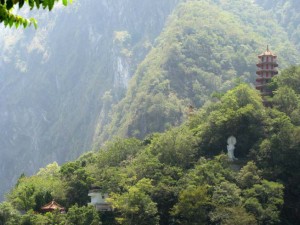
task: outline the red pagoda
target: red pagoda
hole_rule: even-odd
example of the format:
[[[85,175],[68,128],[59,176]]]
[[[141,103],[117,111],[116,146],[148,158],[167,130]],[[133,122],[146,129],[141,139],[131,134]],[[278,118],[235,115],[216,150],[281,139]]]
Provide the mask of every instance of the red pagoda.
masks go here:
[[[270,81],[272,77],[278,74],[276,67],[278,67],[277,60],[277,56],[270,51],[268,46],[265,52],[258,56],[259,60],[260,61],[256,64],[258,68],[256,74],[258,75],[256,79],[256,89],[260,91],[262,96],[269,96],[271,93],[267,86],[268,82]]]
[[[47,204],[42,207],[41,208],[42,211],[45,212],[52,212],[56,210],[61,211],[59,212],[63,213],[65,212],[65,208],[60,205],[53,200],[52,202],[51,200],[51,202]]]

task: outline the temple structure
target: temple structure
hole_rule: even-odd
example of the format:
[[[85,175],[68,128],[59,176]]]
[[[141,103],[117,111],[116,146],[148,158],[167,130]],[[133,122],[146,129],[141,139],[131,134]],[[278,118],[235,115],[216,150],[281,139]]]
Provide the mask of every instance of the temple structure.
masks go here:
[[[106,200],[109,196],[108,197],[108,193],[103,193],[101,189],[99,188],[95,188],[91,190],[90,189],[88,196],[92,197],[91,198],[91,202],[87,204],[89,205],[93,205],[96,209],[98,211],[112,211],[112,208],[110,203],[106,202]]]
[[[258,56],[259,60],[260,61],[256,64],[258,68],[256,74],[257,74],[256,83],[256,89],[260,91],[262,96],[268,96],[272,94],[270,90],[268,89],[267,85],[273,76],[277,75],[278,73],[276,67],[278,67],[277,60],[277,56],[270,51],[268,46],[265,52]]]
[[[61,211],[59,212],[63,213],[65,212],[65,208],[60,205],[53,200],[52,202],[51,200],[51,202],[47,204],[42,207],[41,208],[42,211],[45,212],[52,212],[56,210]]]

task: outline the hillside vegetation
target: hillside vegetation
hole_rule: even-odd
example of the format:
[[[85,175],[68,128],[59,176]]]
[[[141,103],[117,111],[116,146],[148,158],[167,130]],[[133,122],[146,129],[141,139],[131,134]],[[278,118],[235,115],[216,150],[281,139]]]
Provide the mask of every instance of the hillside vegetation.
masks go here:
[[[274,95],[271,99],[274,108],[265,108],[257,91],[245,84],[241,84],[228,91],[216,102],[207,104],[200,110],[194,112],[184,124],[162,133],[154,133],[141,141],[136,139],[118,139],[108,143],[98,151],[85,154],[75,161],[64,164],[60,167],[54,162],[31,177],[22,176],[15,187],[7,197],[7,202],[0,205],[0,216],[8,221],[20,221],[13,224],[54,224],[81,224],[114,224],[229,224],[251,225],[258,224],[297,224],[300,195],[299,191],[300,129],[299,125],[300,95],[299,85],[300,67],[293,67],[284,71],[273,83]],[[91,185],[101,187],[102,191],[109,193],[114,212],[98,213],[93,208],[84,206],[90,201],[87,195]],[[67,214],[35,214],[33,210],[38,212],[43,204],[54,198],[69,209]],[[235,154],[238,160],[233,162],[228,161],[227,156],[223,154],[226,150],[226,139],[233,134],[237,139]],[[28,212],[21,216],[16,209]],[[289,108],[285,107],[289,100],[293,102]],[[9,214],[4,212],[14,212]]]
[[[279,23],[272,11],[267,11],[257,5],[265,6],[263,2],[228,0],[224,1],[200,0],[183,1],[170,18],[169,16],[180,1],[174,0],[155,1],[121,0],[109,2],[102,0],[94,8],[94,2],[90,0],[76,2],[63,10],[59,6],[51,13],[24,12],[26,18],[35,13],[40,25],[38,30],[9,30],[1,28],[0,46],[2,50],[0,54],[0,127],[0,147],[2,155],[1,159],[0,178],[4,180],[0,188],[0,197],[15,182],[20,171],[33,174],[40,167],[52,161],[64,162],[77,157],[92,146],[100,146],[115,136],[144,138],[150,132],[161,132],[184,121],[190,105],[196,108],[201,107],[207,100],[211,100],[211,93],[217,96],[241,81],[254,82],[256,57],[269,43],[271,49],[278,54],[281,68],[297,63],[300,56],[296,47],[299,42],[297,35],[292,38],[291,33],[293,29],[287,29],[286,23]],[[280,13],[287,19],[290,13],[294,15],[289,21],[292,25],[297,19],[292,7],[288,7]],[[160,34],[164,26],[164,33]]]
[[[128,82],[136,67],[149,51],[155,39],[160,33],[167,18],[177,4],[177,0],[116,0],[112,1],[100,0],[96,3],[92,0],[79,0],[65,8],[56,7],[50,12],[22,10],[26,18],[33,16],[39,21],[39,29],[6,29],[0,26],[0,128],[0,150],[1,154],[0,163],[0,178],[3,182],[0,187],[0,200],[4,194],[16,181],[21,171],[30,174],[34,173],[41,167],[53,161],[60,163],[76,158],[82,153],[91,148],[97,122],[106,120],[107,112],[113,103],[119,100],[124,94]]]
[[[300,21],[300,17],[299,13],[300,7],[300,2],[296,0],[275,1],[271,0],[255,0],[256,2],[272,15],[275,19],[287,32],[291,41],[295,44],[298,50],[300,49],[300,29],[299,25]]]
[[[105,126],[101,124],[103,128],[99,134],[98,143],[102,144],[106,140],[116,136],[134,137],[143,138],[151,132],[161,132],[174,125],[180,124],[183,120],[187,110],[190,105],[197,108],[202,106],[211,96],[215,92],[224,92],[234,86],[237,82],[242,81],[254,83],[256,56],[265,50],[267,43],[272,44],[271,49],[275,51],[280,60],[279,65],[283,68],[290,64],[295,64],[299,58],[299,53],[290,41],[286,32],[276,23],[271,14],[267,13],[251,1],[245,0],[241,1],[233,0],[217,1],[203,0],[192,0],[181,3],[170,18],[163,32],[159,37],[155,46],[140,65],[131,81],[125,97],[111,110],[111,122]]]
[[[176,225],[211,224],[237,225],[296,224],[299,220],[300,200],[300,151],[300,68],[295,66],[300,60],[299,43],[296,26],[297,13],[293,13],[292,0],[287,1],[286,9],[279,12],[286,18],[291,14],[291,21],[274,16],[274,10],[283,3],[279,0],[268,9],[270,1],[256,0],[154,0],[129,0],[99,1],[100,7],[94,7],[94,1],[87,0],[76,3],[64,14],[59,10],[37,19],[48,24],[44,28],[28,35],[28,31],[4,31],[5,39],[0,39],[0,46],[3,50],[0,56],[0,133],[0,176],[2,193],[17,179],[16,185],[6,196],[6,201],[0,204],[0,224],[17,225],[58,224],[95,225],[101,223],[105,225]],[[269,84],[274,94],[268,99],[274,107],[264,108],[260,94],[254,89],[256,56],[264,51],[267,44],[278,56],[281,73]],[[109,194],[113,212],[99,213],[91,206],[87,206],[89,189],[96,186]],[[54,199],[67,208],[67,213],[41,213],[41,206]],[[228,161],[226,143],[227,138],[232,135],[237,138],[235,155],[239,160],[232,162]],[[75,161],[65,162],[75,158],[87,149],[94,150],[83,155]],[[41,169],[34,176],[29,176],[40,166],[57,161]]]

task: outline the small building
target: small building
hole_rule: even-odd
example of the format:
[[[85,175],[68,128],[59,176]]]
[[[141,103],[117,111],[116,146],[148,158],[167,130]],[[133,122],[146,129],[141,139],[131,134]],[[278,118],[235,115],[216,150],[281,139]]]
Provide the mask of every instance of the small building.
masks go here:
[[[268,89],[267,85],[274,76],[278,74],[276,67],[278,67],[277,60],[277,56],[270,51],[268,46],[267,45],[267,49],[265,52],[258,56],[259,60],[259,61],[256,65],[258,68],[256,72],[257,76],[256,81],[256,89],[260,91],[262,97],[266,96],[270,96],[272,94],[270,90]]]
[[[89,205],[93,205],[96,209],[98,211],[112,211],[112,209],[111,204],[106,201],[106,199],[109,197],[108,193],[104,193],[100,190],[102,189],[95,189],[97,188],[90,190],[88,196],[92,197],[91,198],[91,202],[87,204]]]
[[[42,207],[41,206],[41,211],[46,213],[47,212],[52,212],[56,210],[60,211],[61,213],[65,213],[65,208],[63,207],[53,200],[52,202],[51,200],[51,202],[47,204]]]

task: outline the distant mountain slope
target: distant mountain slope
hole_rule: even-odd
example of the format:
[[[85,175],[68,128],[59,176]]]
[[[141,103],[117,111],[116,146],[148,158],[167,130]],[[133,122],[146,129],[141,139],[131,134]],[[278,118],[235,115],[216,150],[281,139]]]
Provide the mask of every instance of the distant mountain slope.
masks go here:
[[[298,50],[300,50],[300,13],[299,15],[300,7],[300,1],[296,0],[275,0],[277,1],[271,0],[255,0],[256,3],[261,6],[270,13],[271,13],[276,20],[287,32],[291,41],[297,46]]]
[[[271,48],[278,56],[281,68],[299,61],[299,53],[292,42],[290,42],[287,33],[277,23],[270,14],[264,11],[250,0],[226,0],[222,1],[204,0],[192,0],[183,2],[176,10],[170,19],[164,31],[160,36],[155,46],[138,68],[130,84],[124,99],[114,107],[111,113],[111,121],[107,126],[101,125],[103,131],[99,133],[98,144],[114,136],[133,136],[141,138],[152,132],[161,132],[173,125],[180,124],[187,112],[189,105],[200,107],[208,100],[213,92],[223,92],[229,89],[239,79],[250,83],[254,83],[257,55],[265,50],[267,44],[271,44]]]
[[[24,31],[21,29],[17,30],[0,28],[0,150],[1,155],[0,162],[0,195],[11,185],[22,172],[31,173],[35,171],[40,167],[55,160],[61,163],[76,157],[81,153],[91,148],[96,122],[105,120],[105,110],[109,110],[110,104],[121,98],[129,80],[138,63],[142,60],[150,49],[155,39],[160,33],[168,16],[176,4],[178,0],[118,0],[110,1],[104,0],[96,1],[86,0],[76,2],[66,8],[58,8],[51,13],[45,12],[34,13],[39,23],[39,27],[37,31],[30,29]]]

